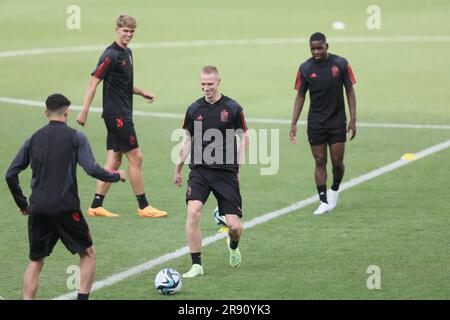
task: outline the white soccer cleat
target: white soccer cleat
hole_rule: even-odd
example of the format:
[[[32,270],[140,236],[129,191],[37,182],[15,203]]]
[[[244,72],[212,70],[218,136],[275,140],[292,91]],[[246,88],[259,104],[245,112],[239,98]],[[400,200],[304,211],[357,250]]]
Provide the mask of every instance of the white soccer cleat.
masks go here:
[[[315,211],[314,212],[315,215],[320,215],[325,213],[329,213],[330,212],[330,208],[329,204],[324,202],[320,202],[320,204],[317,210]]]
[[[337,206],[337,202],[339,197],[339,191],[330,190],[327,194],[327,199],[330,211],[331,210],[332,210]]]

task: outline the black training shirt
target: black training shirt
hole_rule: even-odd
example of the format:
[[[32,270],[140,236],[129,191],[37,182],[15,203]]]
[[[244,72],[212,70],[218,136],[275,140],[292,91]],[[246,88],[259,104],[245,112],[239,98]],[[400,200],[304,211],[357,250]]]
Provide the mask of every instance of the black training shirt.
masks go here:
[[[80,211],[80,202],[78,194],[76,171],[77,162],[81,165],[88,174],[95,178],[108,182],[118,182],[121,176],[117,173],[109,173],[96,164],[88,141],[84,134],[67,126],[64,122],[50,121],[49,124],[37,131],[23,144],[7,171],[6,178],[8,186],[18,207],[22,209],[28,208],[29,212],[40,213],[50,213],[55,214],[73,211]],[[28,203],[20,188],[18,174],[31,164],[32,171],[31,188],[32,192]]]
[[[191,155],[190,168],[197,166],[204,166],[216,169],[238,170],[237,147],[236,135],[247,131],[247,128],[242,108],[235,100],[223,95],[220,99],[213,104],[208,103],[203,96],[189,106],[186,113],[183,128],[187,130],[191,137]],[[239,131],[235,130],[242,129]]]
[[[309,89],[310,95],[310,104],[308,116],[308,127],[317,128],[340,128],[346,125],[345,102],[344,104],[343,87],[350,89],[356,81],[349,63],[345,58],[330,53],[328,59],[322,62],[318,62],[311,58],[301,64],[297,74],[295,88],[303,97]]]
[[[100,58],[96,68],[91,75],[103,81],[103,109],[102,118],[108,118],[123,117],[131,119],[132,115],[133,91],[133,64],[132,53],[129,48],[122,48],[114,41],[103,53]]]

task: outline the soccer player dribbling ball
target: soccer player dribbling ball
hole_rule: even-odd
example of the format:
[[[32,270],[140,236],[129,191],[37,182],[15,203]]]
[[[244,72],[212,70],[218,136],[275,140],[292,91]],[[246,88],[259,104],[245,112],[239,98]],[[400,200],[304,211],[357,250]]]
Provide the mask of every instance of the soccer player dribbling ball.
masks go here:
[[[200,73],[200,84],[204,96],[191,104],[186,113],[184,122],[185,136],[180,148],[179,158],[175,168],[174,177],[174,183],[181,188],[182,182],[181,172],[185,159],[191,153],[190,171],[186,196],[187,209],[186,234],[192,262],[191,269],[182,275],[185,278],[193,278],[204,274],[201,258],[201,250],[202,242],[200,226],[201,211],[212,191],[217,200],[220,212],[224,214],[226,218],[228,229],[227,245],[229,250],[229,262],[232,267],[238,267],[241,263],[241,254],[238,246],[244,228],[241,222],[242,212],[242,201],[239,183],[239,172],[248,143],[247,128],[242,107],[234,100],[222,94],[218,89],[221,81],[217,68],[213,66],[204,66]],[[241,142],[238,148],[236,139],[237,134],[242,137]],[[206,138],[210,134],[214,134],[215,138]],[[214,152],[209,153],[213,148]]]

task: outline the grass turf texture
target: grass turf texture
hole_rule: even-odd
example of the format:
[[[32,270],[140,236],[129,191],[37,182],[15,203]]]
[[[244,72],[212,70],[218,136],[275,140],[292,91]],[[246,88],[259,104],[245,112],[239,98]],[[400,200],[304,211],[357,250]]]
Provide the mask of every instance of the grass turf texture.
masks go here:
[[[182,292],[169,299],[448,299],[449,251],[448,231],[450,223],[445,203],[450,179],[448,149],[343,192],[338,208],[329,217],[312,216],[315,204],[245,231],[240,247],[243,255],[242,268],[231,270],[224,240],[203,248],[203,259],[206,273],[203,278],[184,280]],[[114,19],[121,11],[135,15],[138,21],[134,43],[163,41],[306,37],[319,29],[329,37],[356,36],[450,35],[450,25],[445,17],[450,7],[444,0],[425,5],[420,1],[395,2],[381,1],[382,30],[369,32],[366,27],[368,2],[323,2],[319,5],[300,1],[255,2],[163,1],[128,1],[125,7],[102,1],[78,1],[82,11],[82,30],[72,31],[65,28],[67,1],[49,1],[26,5],[12,1],[3,1],[1,13],[0,44],[2,51],[23,49],[88,45],[107,45],[114,40]],[[223,78],[222,91],[242,103],[247,117],[290,119],[295,94],[293,87],[298,65],[310,56],[306,44],[295,44],[143,49],[134,49],[135,85],[156,92],[158,101],[148,106],[140,97],[135,97],[135,110],[183,113],[188,105],[200,95],[197,72],[205,64],[217,64]],[[152,204],[169,212],[170,217],[160,220],[143,220],[136,216],[137,204],[128,183],[113,185],[104,205],[122,216],[116,220],[88,218],[98,255],[96,281],[184,246],[185,186],[179,190],[171,184],[173,166],[169,155],[176,142],[169,141],[172,131],[181,126],[182,120],[141,117],[134,118],[144,157],[146,191]],[[359,122],[450,124],[448,80],[449,61],[441,55],[450,49],[450,42],[400,43],[330,43],[330,52],[344,56],[350,61],[358,81],[356,88]],[[63,92],[76,104],[81,104],[89,77],[102,51],[1,58],[0,96],[43,101],[51,92]],[[257,125],[249,123],[250,127],[258,129],[280,129],[280,171],[274,176],[259,176],[260,166],[245,166],[241,176],[246,221],[315,194],[312,159],[306,140],[305,128],[300,126],[297,146],[288,144],[288,125]],[[347,144],[345,181],[399,159],[405,152],[416,152],[450,138],[449,130],[383,129],[359,127],[356,140]],[[28,246],[25,217],[20,217],[4,182],[0,193],[2,205],[0,295],[7,299],[20,299],[22,275],[27,263]],[[1,142],[0,169],[4,172],[23,140],[46,123],[41,109],[0,103]],[[153,289],[153,277],[165,265],[184,273],[189,267],[191,258],[187,255],[91,294],[93,299],[167,299]],[[71,256],[60,242],[45,265],[37,298],[47,299],[66,293],[67,266],[79,263],[77,256]],[[105,130],[99,114],[91,113],[85,129],[98,162],[104,164]],[[78,179],[83,212],[90,206],[96,183],[79,168]],[[203,237],[214,235],[217,229],[212,216],[215,200],[211,194],[202,218]],[[373,263],[381,268],[381,290],[367,290],[365,269]],[[337,20],[346,22],[348,30],[331,31],[331,23]],[[30,170],[21,175],[22,188],[29,194]],[[72,109],[69,125],[77,127],[74,120],[78,112]],[[92,105],[101,106],[100,88]],[[306,119],[307,103],[301,118]],[[184,183],[189,171],[184,168]]]

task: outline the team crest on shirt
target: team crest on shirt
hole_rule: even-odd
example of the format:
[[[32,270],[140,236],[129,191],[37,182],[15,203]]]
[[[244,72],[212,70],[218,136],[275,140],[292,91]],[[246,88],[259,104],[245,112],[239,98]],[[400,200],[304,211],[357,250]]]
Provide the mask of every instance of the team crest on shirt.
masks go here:
[[[120,63],[121,66],[124,67],[129,63],[131,66],[133,63],[132,58],[130,54],[128,61],[129,60],[128,62],[127,59],[122,60]]]
[[[222,109],[221,116],[221,122],[226,122],[228,121],[228,117],[229,115],[228,111],[224,109],[223,111]]]
[[[339,69],[338,66],[334,65],[333,65],[331,69],[331,70],[333,77],[338,77],[339,73]]]

